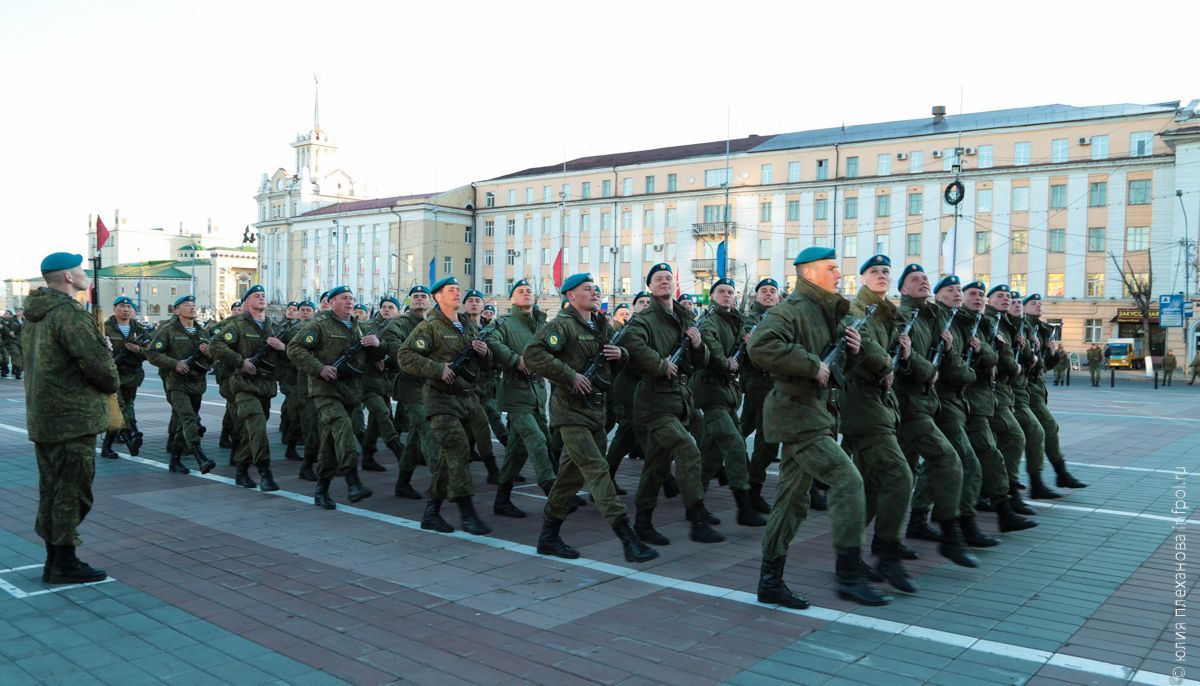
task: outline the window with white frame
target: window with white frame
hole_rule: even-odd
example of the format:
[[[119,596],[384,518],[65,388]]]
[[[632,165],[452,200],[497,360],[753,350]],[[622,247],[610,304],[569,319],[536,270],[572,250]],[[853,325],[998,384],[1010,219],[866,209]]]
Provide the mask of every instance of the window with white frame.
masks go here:
[[[846,178],[854,178],[859,176],[859,157],[855,156],[851,156],[846,158]]]
[[[1150,131],[1143,131],[1130,133],[1130,156],[1134,157],[1149,156],[1153,154],[1152,144],[1154,133]]]
[[[1102,327],[1102,320],[1097,318],[1085,320],[1084,333],[1084,343],[1098,343],[1101,341]]]
[[[891,174],[891,163],[892,157],[890,153],[877,154],[877,176],[885,176]]]
[[[824,180],[828,179],[829,169],[828,159],[818,159],[816,162],[816,180]]]
[[[878,218],[882,218],[890,216],[890,200],[891,196],[888,194],[882,194],[875,197],[875,216]]]
[[[768,163],[760,165],[760,171],[761,185],[769,185],[773,183],[773,165]]]
[[[552,186],[546,185],[543,188],[543,202],[552,202],[553,198],[553,193]]]
[[[453,273],[453,256],[444,256],[443,273],[445,274],[449,274]]]
[[[666,209],[665,218],[665,228],[675,228],[678,224],[678,208],[670,207]]]
[[[464,275],[469,276],[474,275],[473,262],[473,258],[469,257],[465,257],[464,260],[463,271]]]
[[[590,214],[585,213],[580,215],[580,232],[586,232],[590,230]]]
[[[508,219],[506,223],[506,232],[508,236],[515,236],[516,230],[516,219]]]
[[[979,168],[990,168],[994,166],[994,147],[991,143],[986,145],[980,145],[977,149],[977,163]]]
[[[515,189],[509,189],[507,192],[508,201],[507,205],[515,205],[517,197]]]
[[[591,182],[581,182],[581,195],[582,199],[590,199],[591,195]]]
[[[762,202],[760,205],[760,216],[759,221],[762,223],[768,223],[772,221],[772,202]]]
[[[788,200],[786,206],[786,216],[788,222],[795,222],[799,221],[800,215],[800,200]]]
[[[485,237],[491,237],[494,235],[495,227],[495,220],[484,220]]]
[[[828,220],[828,203],[826,198],[818,198],[814,200],[814,220]]]
[[[906,256],[913,257],[919,257],[921,253],[922,234],[918,233],[910,233],[906,235]]]
[[[988,188],[989,189],[977,189],[976,208],[976,213],[988,213],[992,212],[992,189]]]
[[[632,211],[629,209],[624,209],[621,213],[621,228],[627,230],[632,229]]]
[[[667,175],[667,192],[677,192],[678,188],[677,183],[677,174],[672,173]]]
[[[585,266],[590,263],[590,246],[581,246],[579,250],[580,260],[580,264]]]
[[[645,182],[645,194],[651,194],[655,193],[656,179],[655,175],[647,175],[644,180]]]
[[[652,209],[648,209],[643,211],[643,228],[651,230],[655,229],[655,211]]]
[[[1093,182],[1089,184],[1089,196],[1088,207],[1103,207],[1107,205],[1107,182]]]
[[[770,239],[759,239],[759,245],[758,258],[761,260],[766,260],[771,258],[771,243]]]
[[[799,253],[799,238],[787,238],[785,242],[785,257],[790,259],[796,257]]]
[[[534,201],[534,189],[531,187],[527,187],[525,190],[525,204],[532,204]]]
[[[730,175],[730,168],[725,168],[704,170],[704,179],[705,187],[719,187],[728,182]]]
[[[494,250],[485,250],[484,253],[484,266],[492,266],[494,263]]]
[[[858,237],[857,235],[844,235],[843,239],[842,256],[846,258],[853,258],[857,257]]]
[[[920,192],[910,192],[908,195],[908,216],[921,216],[923,213],[923,194]]]
[[[1127,205],[1148,205],[1151,201],[1151,179],[1139,179],[1129,181],[1128,186],[1128,194]]]
[[[1026,165],[1030,164],[1031,158],[1031,142],[1017,142],[1014,146],[1014,165]]]
[[[1012,188],[1011,195],[1011,210],[1014,212],[1027,212],[1029,209],[1029,186],[1017,186]]]
[[[1104,287],[1105,275],[1102,271],[1101,273],[1088,273],[1086,283],[1086,297],[1103,297],[1104,293]]]
[[[888,254],[890,251],[890,237],[886,234],[878,234],[875,238],[875,254]],[[857,255],[856,248],[855,249],[855,256]]]
[[[542,255],[542,265],[550,265],[550,250],[548,247],[544,247],[541,249]]]
[[[1144,227],[1126,227],[1126,240],[1125,251],[1140,251],[1149,249],[1150,228]]]
[[[653,256],[654,248],[653,244],[648,243],[644,243],[642,247],[643,247],[643,251],[642,260],[645,262],[650,262],[654,261]]]
[[[1109,135],[1099,135],[1097,136],[1092,136],[1090,140],[1091,156],[1091,160],[1104,160],[1108,159],[1109,153]]]
[[[1051,163],[1063,163],[1069,161],[1069,141],[1065,138],[1053,139],[1051,143]]]
[[[799,182],[801,178],[801,162],[788,162],[788,183],[794,183]]]
[[[633,181],[632,177],[626,177],[622,179],[622,196],[629,196],[633,195]]]
[[[909,155],[909,173],[919,173],[924,171],[924,151],[912,151]]]
[[[844,219],[856,219],[858,216],[858,197],[846,197],[844,203]]]

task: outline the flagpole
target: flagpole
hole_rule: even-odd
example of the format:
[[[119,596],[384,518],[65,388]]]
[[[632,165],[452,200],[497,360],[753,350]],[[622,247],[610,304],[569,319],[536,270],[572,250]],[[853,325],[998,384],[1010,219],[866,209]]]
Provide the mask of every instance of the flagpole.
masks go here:
[[[92,292],[91,304],[94,318],[98,325],[102,324],[101,312],[99,305],[100,271],[102,267],[102,261],[99,243],[99,238],[98,227],[93,227],[89,226],[89,234],[94,232],[97,240],[96,241],[95,253],[91,260],[93,269]],[[89,215],[89,224],[91,224],[91,218]]]

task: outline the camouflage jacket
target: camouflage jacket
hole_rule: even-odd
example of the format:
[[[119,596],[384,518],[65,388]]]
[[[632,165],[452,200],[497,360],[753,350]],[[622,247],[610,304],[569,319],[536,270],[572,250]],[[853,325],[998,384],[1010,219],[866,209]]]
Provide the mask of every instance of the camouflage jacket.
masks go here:
[[[180,375],[174,369],[178,361],[189,357],[199,349],[199,345],[208,342],[208,333],[201,327],[196,327],[194,333],[188,333],[176,316],[172,316],[169,320],[159,326],[151,343],[146,352],[147,359],[158,369],[166,391],[180,390],[193,395],[203,394],[207,386],[205,376],[193,374]]]
[[[741,389],[736,377],[729,374],[729,358],[743,336],[744,328],[743,318],[738,310],[731,308],[720,308],[713,304],[713,310],[699,327],[708,357],[707,364],[691,377],[690,384],[695,404],[702,409],[713,407],[725,407],[735,412],[741,400]]]
[[[318,376],[324,366],[331,365],[349,348],[358,342],[367,332],[361,323],[351,318],[349,327],[330,311],[325,311],[313,317],[292,339],[287,348],[287,354],[303,376],[307,377],[309,397],[333,397],[348,405],[362,403],[362,378],[340,378],[330,382]],[[382,358],[382,347],[359,349],[351,363],[359,370],[364,370],[371,360]],[[367,350],[372,351],[369,359]]]
[[[842,433],[859,437],[895,434],[899,421],[899,402],[893,390],[883,391],[884,378],[893,370],[889,351],[894,333],[898,334],[903,325],[896,306],[889,300],[880,296],[864,286],[859,291],[846,318],[846,324],[865,315],[867,308],[873,305],[877,308],[873,316],[861,326],[862,353],[858,364],[846,374],[846,387],[842,391],[842,411],[840,415]]]
[[[568,305],[563,308],[554,319],[543,325],[535,334],[524,349],[525,362],[530,371],[546,378],[551,382],[550,409],[550,423],[552,427],[580,425],[594,431],[605,427],[606,409],[600,394],[583,397],[574,392],[573,386],[576,374],[584,371],[590,361],[615,332],[609,327],[607,317],[598,316],[587,322],[581,314]],[[600,372],[601,376],[611,379],[613,362],[606,362]]]
[[[211,344],[211,353],[231,375],[229,379],[230,389],[233,393],[247,393],[262,397],[274,397],[278,391],[276,374],[282,353],[271,348],[266,343],[266,339],[275,336],[278,326],[265,317],[261,326],[255,320],[251,312],[247,311],[229,319],[214,329]],[[253,375],[242,372],[243,362],[257,355],[260,351],[264,351]]]
[[[479,335],[479,328],[472,323],[445,316],[438,307],[434,307],[424,321],[419,324],[398,349],[397,358],[402,371],[426,380],[422,391],[422,399],[427,416],[450,414],[466,420],[477,405],[470,392],[470,385],[460,373],[450,386],[441,381],[442,369],[449,363]],[[483,358],[471,351],[467,355],[466,367],[477,376],[490,371],[490,350]],[[455,322],[461,326],[461,331],[455,327]]]
[[[130,330],[128,336],[123,335],[118,327],[116,317],[111,315],[105,323],[105,336],[111,341],[113,357],[122,381],[122,386],[135,380],[140,376],[144,378],[142,365],[145,360],[145,345],[141,352],[132,352],[125,348],[126,342],[135,344],[147,336],[148,329],[136,320],[130,320]]]
[[[499,406],[502,411],[531,410],[541,413],[546,405],[547,394],[543,379],[523,373],[518,370],[518,364],[525,348],[533,338],[536,331],[546,323],[546,314],[537,308],[527,314],[514,307],[507,315],[499,316],[493,324],[496,328],[488,341],[494,364],[504,370],[497,397]]]
[[[695,325],[695,316],[675,300],[666,305],[654,298],[649,306],[627,324],[629,330],[620,343],[626,351],[631,365],[636,367],[641,377],[634,394],[632,416],[642,418],[665,414],[677,417],[686,423],[691,413],[691,396],[686,377],[693,371],[705,367],[708,361],[708,349],[702,344],[695,349],[685,335],[686,330]],[[685,351],[679,362],[679,375],[672,379],[666,377],[668,357],[682,340]]]
[[[424,320],[424,316],[415,311],[411,310],[396,318],[396,325],[385,330],[386,339],[384,344],[388,354],[398,362],[397,353],[400,347],[416,327]],[[396,373],[394,385],[393,396],[401,406],[416,404],[421,402],[421,390],[425,381],[401,370]]]

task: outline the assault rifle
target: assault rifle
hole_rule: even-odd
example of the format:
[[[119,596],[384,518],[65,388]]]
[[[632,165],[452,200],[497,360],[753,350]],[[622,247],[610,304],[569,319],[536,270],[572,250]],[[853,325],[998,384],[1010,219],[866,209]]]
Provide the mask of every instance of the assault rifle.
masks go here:
[[[830,369],[830,385],[835,388],[844,387],[845,383],[844,373],[842,369],[847,345],[845,334],[839,336],[834,340],[830,341],[821,355],[821,361]],[[848,327],[858,331],[877,310],[878,305],[870,305],[863,316],[853,321]]]
[[[892,345],[889,350],[891,358],[891,366],[892,370],[896,370],[900,364],[902,351],[898,335],[896,340]],[[919,316],[919,308],[914,308],[910,317],[899,335],[909,335]]]
[[[939,368],[946,349],[945,341],[939,335],[935,340],[929,353],[929,360],[936,373]],[[949,332],[960,308],[951,308],[951,314],[941,332]],[[926,394],[932,390],[933,384],[929,382],[926,386]]]
[[[976,312],[975,319],[963,353],[963,362],[969,367],[971,366],[975,350],[970,344],[971,340],[975,338],[982,320],[982,313]]]
[[[678,365],[686,350],[689,342],[685,329],[675,347],[669,356],[668,361],[673,364]],[[711,308],[700,315],[691,326],[698,329],[703,322],[708,318]]]
[[[337,379],[341,381],[355,380],[362,377],[363,371],[354,366],[354,359],[363,348],[362,339],[368,336],[377,335],[392,321],[384,319],[377,327],[365,334],[356,342],[347,347],[331,365],[338,373]]]
[[[469,343],[461,350],[449,364],[450,369],[458,377],[469,383],[473,383],[477,380],[478,376],[467,363],[473,353],[473,347]],[[494,334],[502,321],[502,317],[497,317],[494,321],[482,330],[475,340],[484,342]]]
[[[119,368],[126,363],[135,361],[129,360],[130,351],[122,345],[120,349],[115,352],[113,360],[115,365]],[[126,343],[131,343],[138,346],[144,350],[151,343],[153,336],[153,331],[146,331],[139,337],[133,340],[127,340]]]
[[[607,359],[604,355],[602,347],[589,361],[581,373],[587,378],[595,392],[606,393],[611,389],[611,380],[605,378],[599,374]],[[628,331],[636,315],[631,315],[622,328],[613,334],[606,345],[618,345]]]
[[[729,356],[737,365],[739,369],[744,365],[747,352],[749,335],[752,335],[759,325],[755,324],[751,329],[742,336],[732,352]],[[732,371],[728,374],[732,377],[736,377],[737,373]]]

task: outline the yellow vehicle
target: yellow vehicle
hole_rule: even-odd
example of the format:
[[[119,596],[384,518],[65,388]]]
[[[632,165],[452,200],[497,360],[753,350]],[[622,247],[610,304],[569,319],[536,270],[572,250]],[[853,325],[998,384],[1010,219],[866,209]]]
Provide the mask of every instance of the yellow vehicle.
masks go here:
[[[1142,339],[1128,338],[1113,338],[1106,343],[1106,350],[1107,366],[1114,368],[1137,369],[1144,369],[1144,345]]]

